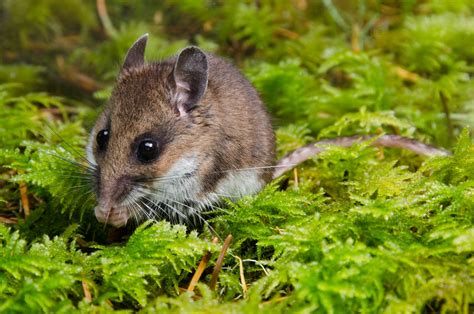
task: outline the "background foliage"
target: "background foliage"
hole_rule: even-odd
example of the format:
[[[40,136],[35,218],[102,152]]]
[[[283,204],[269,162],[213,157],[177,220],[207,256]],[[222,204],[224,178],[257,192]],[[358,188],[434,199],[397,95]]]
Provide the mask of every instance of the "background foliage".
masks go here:
[[[162,1],[67,1],[67,5],[57,0],[0,1],[0,308],[0,312],[99,312],[119,311],[193,312],[385,312],[389,313],[474,312],[474,147],[472,136],[474,121],[474,5],[470,0],[336,1],[277,0],[247,1],[168,0]],[[372,148],[367,142],[348,148],[332,148],[273,183],[258,195],[225,205],[209,222],[218,237],[234,236],[215,290],[207,287],[221,244],[212,244],[210,227],[198,233],[164,222],[141,224],[126,241],[111,244],[107,239],[108,229],[96,222],[92,212],[95,200],[90,192],[82,154],[88,130],[108,96],[124,56],[131,43],[145,32],[151,33],[147,54],[148,61],[170,56],[186,45],[194,44],[231,59],[258,88],[274,119],[280,156],[315,139],[358,134],[401,134],[454,151],[452,156],[424,159],[404,151]],[[195,293],[184,292],[201,257],[209,250],[214,253]]]

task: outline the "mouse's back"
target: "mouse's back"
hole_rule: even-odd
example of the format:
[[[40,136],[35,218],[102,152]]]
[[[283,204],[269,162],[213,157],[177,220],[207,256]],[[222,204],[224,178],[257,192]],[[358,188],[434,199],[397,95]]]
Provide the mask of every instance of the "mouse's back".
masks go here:
[[[244,195],[256,193],[271,179],[275,141],[269,117],[255,89],[231,64],[216,56],[204,53],[196,47],[185,48],[177,57],[156,63],[145,64],[143,56],[147,38],[143,36],[130,48],[110,100],[91,133],[88,148],[88,157],[96,166],[96,188],[98,203],[95,212],[98,220],[118,226],[125,225],[132,215],[137,219],[162,217],[186,222],[195,219],[203,208],[215,206],[222,198],[237,199]]]

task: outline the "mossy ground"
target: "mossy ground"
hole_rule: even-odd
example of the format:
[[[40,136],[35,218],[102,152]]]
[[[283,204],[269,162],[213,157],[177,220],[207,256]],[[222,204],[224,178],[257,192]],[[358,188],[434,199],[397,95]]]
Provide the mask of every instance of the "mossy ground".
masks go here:
[[[474,5],[470,0],[394,1],[207,1],[203,0],[119,1],[42,0],[4,1],[0,3],[0,224],[0,312],[43,312],[194,312],[217,313],[240,312],[395,313],[474,312],[474,146],[472,138],[474,122]],[[453,151],[453,156],[424,159],[406,151],[371,147],[368,143],[359,143],[350,148],[331,148],[274,182],[259,194],[225,206],[210,215],[209,224],[197,232],[165,222],[146,223],[138,227],[126,241],[113,244],[106,242],[109,229],[97,223],[93,215],[94,198],[87,186],[82,157],[88,131],[109,93],[129,44],[145,32],[151,33],[146,57],[151,61],[169,56],[190,43],[230,58],[256,86],[272,114],[278,140],[278,156],[319,138],[361,134],[400,134]],[[230,233],[234,238],[223,262],[215,290],[208,287],[223,240]],[[200,260],[209,251],[213,254],[194,293],[185,292]],[[216,245],[210,241],[216,233],[221,239]]]

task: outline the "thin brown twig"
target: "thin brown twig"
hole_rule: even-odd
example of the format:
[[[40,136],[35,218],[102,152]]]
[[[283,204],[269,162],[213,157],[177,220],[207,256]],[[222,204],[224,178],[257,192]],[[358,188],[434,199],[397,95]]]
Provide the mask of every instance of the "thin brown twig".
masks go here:
[[[399,66],[395,66],[394,69],[396,75],[405,80],[410,82],[415,83],[419,81],[421,79],[419,75],[418,74],[407,70]]]
[[[187,291],[193,291],[206,267],[211,257],[212,253],[209,251],[207,251],[202,258],[198,267],[191,280],[187,289]],[[212,243],[215,244],[218,242],[218,238],[216,237],[212,239]]]
[[[293,172],[294,176],[294,188],[297,189],[298,189],[299,185],[298,173],[297,168],[294,168]]]
[[[105,31],[106,35],[110,37],[114,37],[117,33],[117,32],[112,23],[108,14],[105,0],[96,0],[96,5],[98,14]]]
[[[21,182],[19,185],[21,199],[22,207],[24,211],[24,214],[25,218],[29,216],[30,212],[30,209],[28,197],[28,190],[26,184],[27,183]]]
[[[351,43],[351,47],[353,52],[359,53],[361,51],[360,40],[360,28],[358,24],[354,24],[352,28]]]
[[[244,268],[242,259],[238,256],[234,256],[238,259],[239,263],[239,268],[240,278],[243,294],[244,298],[246,298],[247,294],[247,286],[244,274]]]
[[[8,217],[0,216],[0,223],[9,224],[16,224],[18,223],[18,219],[14,217]]]
[[[275,34],[281,37],[287,38],[293,40],[295,40],[299,38],[299,34],[293,31],[283,28],[279,28],[275,30]]]
[[[90,290],[86,281],[84,280],[86,279],[82,279],[82,286],[84,294],[84,297],[87,302],[92,302],[92,296]]]
[[[223,261],[228,248],[229,248],[231,242],[233,237],[230,233],[225,240],[222,248],[212,273],[211,278],[210,284],[209,286],[211,290],[215,290],[215,289],[217,282],[219,273],[222,267]]]
[[[91,77],[81,72],[77,69],[71,66],[67,66],[63,57],[59,55],[56,59],[56,62],[60,77],[66,81],[74,85],[87,92],[95,92],[105,87],[100,83],[95,80]]]
[[[308,5],[308,1],[306,0],[294,0],[293,2],[297,9],[301,11],[303,11],[307,9]]]

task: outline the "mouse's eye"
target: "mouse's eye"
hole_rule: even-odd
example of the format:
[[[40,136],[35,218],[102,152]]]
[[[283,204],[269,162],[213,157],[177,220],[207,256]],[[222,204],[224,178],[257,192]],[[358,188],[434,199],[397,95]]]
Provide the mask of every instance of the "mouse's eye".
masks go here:
[[[142,162],[149,162],[157,158],[159,151],[158,144],[156,141],[150,140],[144,140],[139,143],[138,147],[137,154],[138,159]]]
[[[106,148],[108,142],[109,136],[109,130],[105,129],[99,131],[96,137],[96,141],[98,146],[99,151],[104,151]]]

